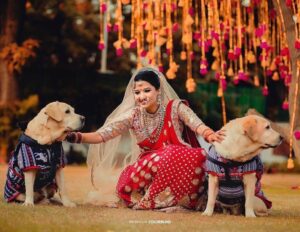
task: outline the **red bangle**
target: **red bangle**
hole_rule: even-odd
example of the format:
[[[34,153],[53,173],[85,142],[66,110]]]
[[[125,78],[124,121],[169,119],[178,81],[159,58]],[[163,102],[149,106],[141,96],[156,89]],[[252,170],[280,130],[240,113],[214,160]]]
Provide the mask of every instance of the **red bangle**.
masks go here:
[[[67,135],[66,139],[68,142],[73,143],[81,143],[82,141],[82,134],[79,132],[71,132]]]
[[[82,141],[82,133],[78,132],[77,133],[77,139],[76,143],[81,143]]]

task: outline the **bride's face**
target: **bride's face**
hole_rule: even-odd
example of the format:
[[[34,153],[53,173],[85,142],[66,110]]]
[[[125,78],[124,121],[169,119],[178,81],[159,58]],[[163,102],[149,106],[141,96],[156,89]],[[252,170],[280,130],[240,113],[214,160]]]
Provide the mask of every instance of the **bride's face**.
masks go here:
[[[146,109],[147,112],[152,113],[156,112],[156,111],[158,107],[158,100],[159,90],[155,89],[155,87],[148,82],[146,81],[140,80],[135,82],[133,91],[134,93],[135,102],[140,106],[145,109]]]

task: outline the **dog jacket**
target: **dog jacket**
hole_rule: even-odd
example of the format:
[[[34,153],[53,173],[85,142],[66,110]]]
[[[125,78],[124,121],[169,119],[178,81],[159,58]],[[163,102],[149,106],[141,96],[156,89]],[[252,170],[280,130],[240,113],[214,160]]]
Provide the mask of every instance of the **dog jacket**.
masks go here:
[[[206,172],[215,176],[219,177],[219,185],[218,200],[223,203],[230,205],[240,203],[244,204],[245,200],[244,188],[243,181],[243,175],[251,173],[256,173],[257,182],[255,188],[255,196],[260,198],[266,205],[268,209],[272,207],[272,202],[265,197],[261,188],[261,179],[263,172],[263,165],[261,160],[259,156],[256,156],[250,160],[245,162],[238,162],[226,159],[217,153],[214,146],[210,146],[206,162]]]
[[[16,148],[12,153],[12,156],[9,162],[7,176],[4,193],[4,197],[7,202],[14,201],[17,196],[22,193],[25,193],[25,185],[24,172],[29,170],[36,169],[37,171],[34,186],[34,191],[38,191],[44,187],[52,185],[56,187],[55,180],[55,176],[56,170],[60,167],[64,167],[65,163],[65,159],[63,150],[61,142],[56,142],[51,145],[41,145],[31,138],[24,134],[22,134],[19,138],[18,144]]]

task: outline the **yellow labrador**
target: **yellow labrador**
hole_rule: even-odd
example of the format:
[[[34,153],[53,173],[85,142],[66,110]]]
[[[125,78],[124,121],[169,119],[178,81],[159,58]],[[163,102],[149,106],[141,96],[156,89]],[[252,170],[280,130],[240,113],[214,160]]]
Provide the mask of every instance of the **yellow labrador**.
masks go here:
[[[79,130],[83,127],[85,118],[74,112],[74,108],[65,103],[56,101],[46,105],[28,124],[24,134],[19,139],[19,145],[11,159],[8,171],[8,176],[5,189],[5,198],[8,202],[15,201],[23,202],[27,206],[33,206],[35,202],[41,199],[51,198],[54,194],[53,188],[51,188],[51,184],[55,183],[58,189],[62,204],[69,207],[74,207],[75,205],[67,196],[64,181],[63,168],[63,155],[62,146],[60,141],[64,138],[67,132],[72,131]]]
[[[282,140],[282,137],[270,127],[270,123],[265,119],[261,117],[253,115],[240,118],[231,121],[221,129],[225,130],[226,135],[224,139],[221,143],[214,143],[214,149],[221,157],[231,161],[244,163],[249,161],[257,156],[261,150],[279,145]],[[255,196],[255,187],[257,180],[256,173],[251,172],[243,175],[242,180],[244,184],[245,204],[245,217],[256,217],[256,215],[267,215],[267,207],[261,199]],[[217,196],[219,191],[219,179],[217,175],[208,174],[208,199],[206,208],[202,215],[210,216],[213,214]]]
[[[65,103],[56,101],[49,104],[42,109],[35,118],[30,121],[25,132],[25,134],[36,140],[39,144],[43,145],[47,144],[51,144],[59,138],[64,135],[68,132],[82,128],[84,121],[84,117],[75,113],[74,108],[69,105]]]

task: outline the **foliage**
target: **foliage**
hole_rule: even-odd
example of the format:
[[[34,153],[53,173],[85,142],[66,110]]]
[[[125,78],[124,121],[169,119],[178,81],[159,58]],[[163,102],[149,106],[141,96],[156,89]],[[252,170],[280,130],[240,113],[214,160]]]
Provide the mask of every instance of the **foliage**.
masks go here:
[[[24,120],[25,115],[26,116],[37,107],[39,100],[38,96],[36,95],[30,95],[29,97],[21,101],[17,102],[13,105],[4,108],[0,108],[0,146],[4,146],[10,150],[14,147],[21,132],[20,128],[18,126],[17,128],[17,123],[23,120]],[[8,154],[0,154],[2,158],[6,156]],[[5,148],[0,152],[7,152]]]
[[[5,47],[0,51],[0,58],[5,60],[7,64],[9,72],[13,72],[15,71],[19,73],[20,73],[22,68],[31,57],[35,57],[37,55],[34,51],[35,48],[39,47],[39,43],[37,40],[33,39],[27,39],[21,44],[23,45],[18,46],[17,43],[12,43]]]
[[[99,7],[91,4],[91,1],[57,0],[42,1],[34,0],[30,0],[31,3],[26,12],[26,20],[24,28],[24,37],[38,39],[41,43],[40,51],[37,58],[42,61],[41,64],[46,69],[54,68],[60,65],[72,65],[76,67],[91,68],[95,70],[99,70],[101,55],[97,48],[99,37]],[[128,50],[122,57],[116,59],[114,52],[107,53],[108,69],[118,73],[129,72],[135,66],[129,58]],[[110,33],[109,40],[108,51],[114,51],[113,47],[112,43],[117,39],[117,33]],[[114,60],[113,63],[108,61]]]

